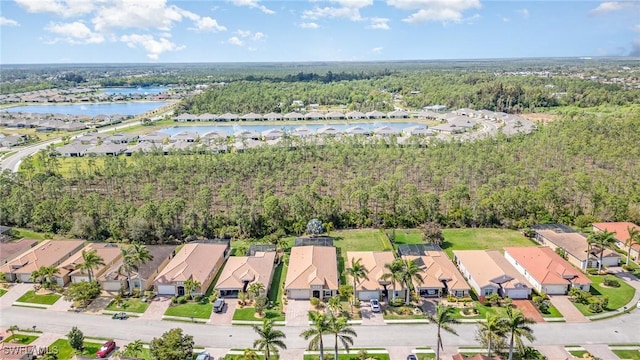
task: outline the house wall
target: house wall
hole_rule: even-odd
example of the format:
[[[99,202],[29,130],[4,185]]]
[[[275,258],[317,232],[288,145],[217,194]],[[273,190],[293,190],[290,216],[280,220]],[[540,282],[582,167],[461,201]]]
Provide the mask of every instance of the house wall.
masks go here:
[[[158,294],[161,295],[176,295],[177,293],[177,288],[176,286],[172,284],[173,285],[158,285],[157,290]]]
[[[357,291],[357,296],[360,301],[367,301],[375,298],[376,299],[380,299],[382,296],[382,292],[379,290],[359,290],[361,291]]]
[[[620,258],[618,257],[603,257],[603,265],[607,267],[620,265]]]
[[[119,291],[119,290],[124,288],[125,282],[126,281],[102,281],[101,284],[103,290],[108,291]]]
[[[567,261],[576,267],[584,271],[587,267],[587,261],[581,261],[577,258],[571,254],[570,255],[567,251]]]
[[[567,289],[568,285],[562,285],[559,284],[555,285],[546,285],[542,286],[542,291],[549,295],[563,295],[567,293]]]
[[[524,289],[522,288],[505,288],[504,291],[507,297],[511,298],[512,299],[527,299],[530,297],[531,293],[531,289],[529,288]]]
[[[287,297],[291,299],[310,299],[311,297],[311,293],[310,289],[288,289],[287,292]]]

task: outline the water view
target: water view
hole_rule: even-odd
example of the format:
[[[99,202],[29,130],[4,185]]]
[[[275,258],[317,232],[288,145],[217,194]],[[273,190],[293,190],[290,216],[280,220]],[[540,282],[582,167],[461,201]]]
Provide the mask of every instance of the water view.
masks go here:
[[[123,103],[75,104],[37,105],[20,106],[7,108],[2,111],[11,112],[34,113],[45,114],[61,114],[94,116],[99,115],[112,115],[116,114],[125,115],[138,115],[167,105],[167,102],[121,102]]]
[[[403,129],[413,126],[426,126],[422,123],[414,122],[376,122],[364,123],[354,122],[330,123],[325,123],[290,125],[235,125],[197,126],[177,126],[161,129],[160,132],[170,135],[174,135],[183,131],[195,132],[201,135],[214,131],[222,131],[230,135],[238,131],[245,130],[257,132],[259,133],[271,129],[279,129],[288,132],[292,132],[293,130],[301,127],[306,128],[314,132],[323,127],[330,126],[342,132],[352,127],[358,126],[364,129],[373,131],[375,129],[381,127],[387,127],[401,131]]]
[[[109,87],[101,89],[105,94],[110,95],[122,95],[126,96],[130,95],[139,94],[144,96],[149,95],[156,95],[167,91],[171,89],[167,87]]]

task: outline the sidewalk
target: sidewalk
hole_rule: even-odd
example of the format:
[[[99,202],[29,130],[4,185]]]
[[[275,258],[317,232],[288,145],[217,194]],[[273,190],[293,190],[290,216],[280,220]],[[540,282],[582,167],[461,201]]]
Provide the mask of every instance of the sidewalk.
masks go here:
[[[9,288],[7,293],[0,297],[0,307],[10,307],[14,302],[28,291],[33,289],[33,284],[28,284],[23,283],[19,284],[15,284]]]

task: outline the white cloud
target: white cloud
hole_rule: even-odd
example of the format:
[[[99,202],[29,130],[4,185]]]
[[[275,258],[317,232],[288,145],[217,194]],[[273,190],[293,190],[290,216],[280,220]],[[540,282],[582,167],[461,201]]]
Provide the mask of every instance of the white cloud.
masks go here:
[[[0,26],[20,26],[20,25],[17,21],[0,16]]]
[[[51,40],[51,43],[55,43],[60,41],[64,41],[73,44],[96,44],[104,42],[104,36],[94,32],[82,22],[77,21],[70,23],[51,23],[44,29],[61,37]]]
[[[390,19],[386,18],[382,18],[375,17],[368,19],[372,22],[369,26],[369,28],[373,29],[390,30],[388,23]]]
[[[253,33],[252,31],[248,30],[242,30],[240,29],[236,31],[236,33],[239,37],[244,38],[255,41],[258,41],[263,39],[266,38],[266,34],[259,32]],[[239,41],[239,39],[237,36],[236,39],[237,37]]]
[[[255,8],[261,10],[263,13],[268,14],[273,14],[276,12],[264,6],[259,4],[259,0],[231,0],[231,3],[237,6],[246,6],[251,8]]]
[[[376,47],[371,49],[371,52],[374,53],[378,54],[382,52],[383,48],[384,47]]]
[[[515,11],[522,16],[524,18],[528,18],[530,14],[528,9],[524,8],[523,9],[519,9]]]
[[[267,36],[263,33],[261,32],[257,32],[252,36],[252,40],[257,41],[258,41],[265,38]]]
[[[503,16],[502,21],[506,23],[510,22],[510,18],[506,17],[504,17]]]
[[[165,0],[149,0],[145,1],[131,0],[117,0],[112,2],[107,6],[101,7],[92,20],[96,30],[101,31],[106,31],[119,28],[157,29],[167,31],[171,28],[173,23],[181,21],[185,17],[195,21],[199,16],[190,12],[182,10],[176,6],[166,6]]]
[[[416,11],[402,21],[413,23],[418,23],[430,21],[449,22],[464,22],[463,12],[472,9],[481,7],[480,0],[387,0],[388,5],[404,10],[411,10]]]
[[[232,37],[227,40],[227,41],[229,44],[242,47],[243,45],[244,47],[244,42],[237,37],[235,36]]]
[[[216,32],[220,32],[228,30],[225,26],[218,24],[217,20],[213,19],[210,17],[203,17],[194,21],[194,27],[188,29],[203,32],[209,32],[207,31]]]
[[[360,14],[359,8],[347,7],[316,7],[310,10],[305,10],[301,18],[314,20],[322,18],[346,18],[353,21],[358,21],[363,20]]]
[[[136,48],[139,46],[146,50],[148,58],[152,60],[158,60],[160,55],[163,53],[171,51],[178,51],[184,49],[184,46],[179,46],[164,37],[157,40],[152,36],[147,34],[132,34],[128,35],[122,35],[119,40],[125,43],[132,48]]]
[[[590,11],[589,15],[600,15],[621,10],[634,6],[633,2],[611,1],[607,1],[600,4],[595,8]]]
[[[640,24],[638,24],[634,26],[633,29],[634,31],[639,32],[640,32]]]
[[[297,25],[301,28],[306,29],[316,29],[320,27],[317,23],[313,22],[304,22]]]
[[[30,13],[37,13],[50,12],[65,17],[72,17],[90,13],[96,9],[96,5],[106,2],[105,0],[15,0],[16,3]]]
[[[341,7],[354,8],[361,8],[369,6],[373,4],[373,0],[331,0],[331,2],[339,4]]]
[[[240,29],[236,31],[237,34],[242,37],[247,37],[251,35],[251,31],[247,30],[242,30]]]

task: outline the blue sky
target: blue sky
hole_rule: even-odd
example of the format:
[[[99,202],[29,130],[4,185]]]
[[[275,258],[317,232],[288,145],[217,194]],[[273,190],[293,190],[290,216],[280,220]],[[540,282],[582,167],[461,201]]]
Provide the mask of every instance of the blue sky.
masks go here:
[[[138,62],[220,62],[355,61],[600,56],[640,56],[640,1],[588,1],[386,0],[313,0],[295,1],[225,0],[0,0],[0,63],[115,63]]]

